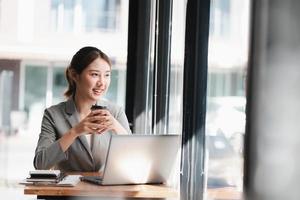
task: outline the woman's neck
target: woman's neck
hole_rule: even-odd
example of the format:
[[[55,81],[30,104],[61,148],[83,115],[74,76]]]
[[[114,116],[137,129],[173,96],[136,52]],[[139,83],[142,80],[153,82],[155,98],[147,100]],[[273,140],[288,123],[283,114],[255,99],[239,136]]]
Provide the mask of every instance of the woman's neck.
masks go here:
[[[96,103],[96,101],[89,101],[80,97],[77,95],[75,95],[74,100],[76,107],[77,111],[82,118],[83,116],[83,118],[89,114],[91,110],[90,109],[92,105]]]

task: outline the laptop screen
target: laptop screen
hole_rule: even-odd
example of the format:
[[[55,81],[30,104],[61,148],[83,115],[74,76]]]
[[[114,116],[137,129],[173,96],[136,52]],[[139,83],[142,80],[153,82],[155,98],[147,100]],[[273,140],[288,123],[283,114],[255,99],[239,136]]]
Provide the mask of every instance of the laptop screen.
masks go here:
[[[178,155],[180,147],[180,135],[140,135],[135,134],[131,135],[112,135],[104,169],[102,184],[106,185],[123,184],[157,183],[167,182],[172,172],[172,169],[176,169],[176,159]]]

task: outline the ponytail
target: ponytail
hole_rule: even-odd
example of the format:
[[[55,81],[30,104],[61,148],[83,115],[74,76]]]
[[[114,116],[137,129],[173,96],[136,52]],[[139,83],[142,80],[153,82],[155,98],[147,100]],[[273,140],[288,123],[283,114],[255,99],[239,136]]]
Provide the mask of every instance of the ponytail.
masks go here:
[[[64,96],[68,99],[74,95],[76,90],[76,85],[72,78],[71,77],[70,72],[71,74],[70,70],[70,66],[69,68],[68,66],[65,72],[65,75],[68,83],[68,87],[66,91],[64,92]]]

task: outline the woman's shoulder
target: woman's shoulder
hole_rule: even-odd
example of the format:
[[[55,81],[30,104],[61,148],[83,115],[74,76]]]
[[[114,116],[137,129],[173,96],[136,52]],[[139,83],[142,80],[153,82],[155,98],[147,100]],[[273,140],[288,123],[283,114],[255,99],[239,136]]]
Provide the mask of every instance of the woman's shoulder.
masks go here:
[[[46,109],[50,110],[55,110],[60,108],[65,107],[65,106],[67,103],[67,101],[64,101],[57,104],[53,105],[52,105]]]
[[[108,110],[113,114],[117,114],[121,111],[123,110],[122,107],[110,101],[106,100],[102,100],[98,102],[99,105],[107,107]]]
[[[61,102],[57,104],[51,106],[47,108],[46,109],[47,112],[51,113],[55,113],[62,112],[64,110],[65,110],[67,103],[67,101],[62,101],[64,102]]]

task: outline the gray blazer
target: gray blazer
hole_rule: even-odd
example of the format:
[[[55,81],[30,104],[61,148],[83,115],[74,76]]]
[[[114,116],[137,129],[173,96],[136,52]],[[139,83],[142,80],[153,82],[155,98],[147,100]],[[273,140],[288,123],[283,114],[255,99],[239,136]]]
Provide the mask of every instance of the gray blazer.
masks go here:
[[[86,135],[79,136],[67,150],[66,152],[63,152],[59,144],[58,139],[60,138],[74,126],[79,122],[78,113],[74,101],[72,99],[53,106],[45,110],[42,122],[38,143],[35,152],[34,163],[35,169],[51,169],[49,168],[59,169],[64,172],[77,171],[99,171],[104,165],[108,148],[109,142],[112,132],[108,131],[102,134],[93,134],[92,138],[91,147],[87,142]],[[121,108],[107,101],[100,101],[97,105],[105,105],[111,113],[127,131],[129,133],[131,133],[126,115]]]

